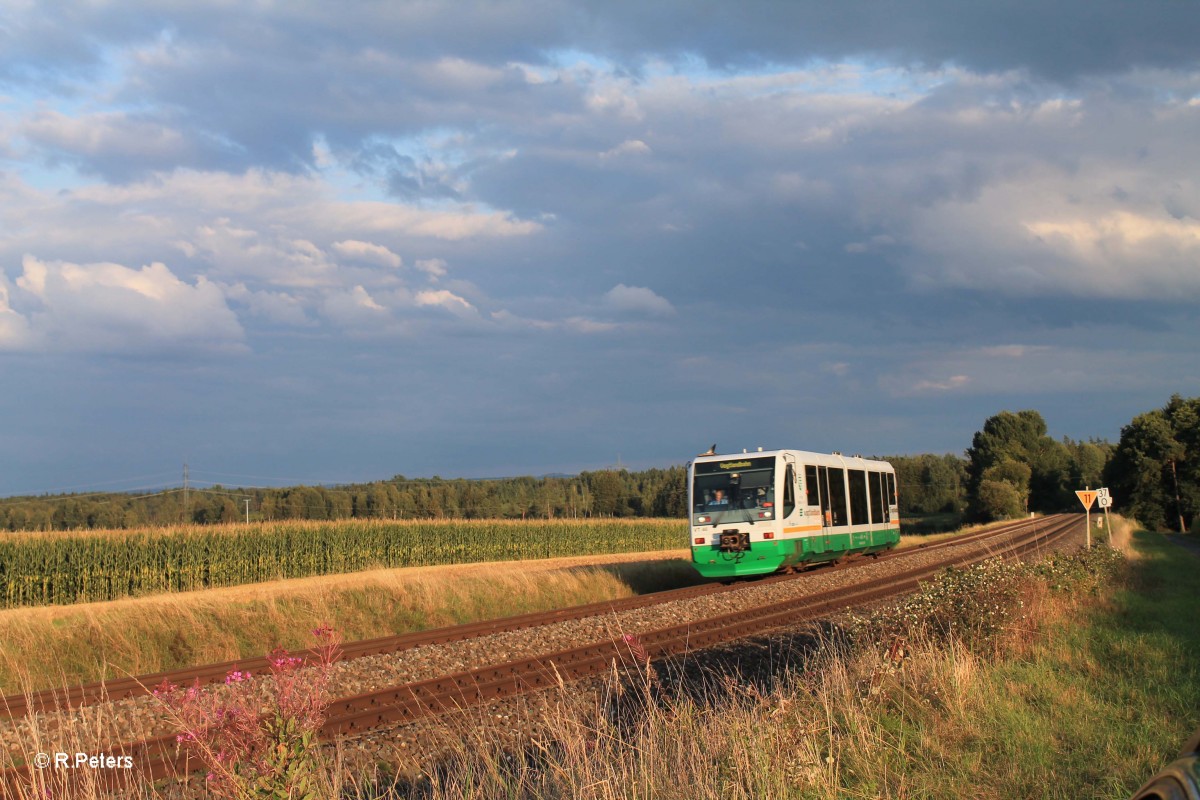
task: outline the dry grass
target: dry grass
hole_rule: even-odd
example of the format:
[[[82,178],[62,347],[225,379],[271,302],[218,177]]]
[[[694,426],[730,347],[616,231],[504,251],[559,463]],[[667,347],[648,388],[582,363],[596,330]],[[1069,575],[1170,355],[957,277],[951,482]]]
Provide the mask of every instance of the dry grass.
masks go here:
[[[564,558],[516,563],[454,565],[373,571],[96,603],[0,611],[0,693],[24,691],[20,675],[34,675],[40,689],[263,654],[274,643],[293,649],[307,644],[309,631],[323,623],[333,624],[348,641],[632,595],[637,585],[651,583],[650,571],[677,585],[692,579],[685,551]]]
[[[900,549],[949,540],[965,534],[980,532],[1012,523],[1012,519],[993,522],[971,525],[950,532],[922,535],[902,535],[898,545]],[[903,533],[903,521],[900,529]]]
[[[1200,641],[1184,612],[1200,588],[1194,568],[1171,561],[1176,554],[1150,551],[1133,569],[1159,568],[1129,583],[1149,590],[1136,594],[1107,586],[1094,569],[1097,562],[1063,560],[1031,570],[1017,595],[1009,595],[1010,611],[981,639],[939,634],[928,623],[905,628],[906,639],[872,637],[853,648],[845,637],[827,638],[818,649],[774,649],[770,681],[746,680],[734,661],[710,669],[703,692],[675,691],[657,675],[628,664],[597,696],[585,696],[576,686],[532,700],[505,725],[506,736],[467,718],[430,732],[407,772],[359,770],[344,759],[346,749],[330,751],[322,799],[522,800],[779,799],[828,800],[847,798],[1123,798],[1172,753],[1197,706],[1196,658]],[[965,609],[981,591],[958,579]]]
[[[1110,522],[1109,540],[1112,547],[1132,559],[1140,558],[1140,552],[1132,546],[1133,533],[1140,528],[1136,521],[1128,519],[1116,514],[1111,514],[1109,518]]]

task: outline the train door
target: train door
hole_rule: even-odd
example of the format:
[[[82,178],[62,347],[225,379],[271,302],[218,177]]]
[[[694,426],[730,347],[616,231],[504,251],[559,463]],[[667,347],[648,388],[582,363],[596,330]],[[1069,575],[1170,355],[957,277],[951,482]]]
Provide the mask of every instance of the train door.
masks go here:
[[[847,518],[845,478],[843,469],[820,466],[818,470],[818,480],[821,487],[821,509],[824,528],[847,525]]]
[[[825,465],[817,467],[818,475],[818,479],[820,506],[821,510],[822,526],[828,529],[832,524],[832,519],[829,501],[828,469]]]
[[[883,472],[868,472],[871,503],[871,520],[873,524],[885,524],[890,522],[890,510],[886,495],[886,483]]]
[[[898,502],[896,492],[895,474],[886,472],[887,494],[887,501],[889,508],[889,516],[899,522],[898,511]],[[895,508],[895,516],[891,517],[893,508]]]
[[[806,493],[805,500],[806,506],[810,508],[814,507],[821,508],[821,516],[824,517],[824,512],[821,499],[822,495],[821,482],[818,476],[818,468],[814,465],[804,465],[804,477]]]
[[[781,520],[786,520],[792,516],[797,506],[796,485],[796,470],[793,457],[785,454],[784,459],[786,465],[784,476],[782,514]]]

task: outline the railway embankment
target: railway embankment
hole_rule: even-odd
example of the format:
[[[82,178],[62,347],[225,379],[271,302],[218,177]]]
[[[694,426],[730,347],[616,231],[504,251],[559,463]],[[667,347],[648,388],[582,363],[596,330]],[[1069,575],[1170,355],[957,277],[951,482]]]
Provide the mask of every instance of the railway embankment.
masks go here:
[[[900,604],[742,641],[646,669],[629,667],[619,680],[597,681],[590,692],[547,694],[490,710],[494,725],[482,725],[483,713],[456,729],[449,719],[436,723],[444,753],[435,762],[410,753],[404,776],[379,781],[396,789],[394,797],[630,797],[761,798],[922,797],[1125,798],[1172,757],[1200,720],[1200,633],[1194,624],[1194,599],[1200,591],[1200,578],[1189,558],[1156,534],[1130,534],[1130,559],[1105,548],[1057,555],[1025,566],[994,563],[953,571]]]
[[[1170,754],[1174,729],[1195,725],[1197,644],[1168,620],[1195,585],[1170,572],[1176,564],[1157,551],[1161,538],[1139,536],[1135,559],[1123,559],[1104,546],[1082,554],[1078,541],[1060,537],[1055,552],[1028,551],[1025,562],[965,562],[929,581],[904,601],[820,616],[714,647],[653,660],[653,630],[666,615],[710,617],[725,605],[770,603],[770,596],[853,579],[928,557],[928,553],[806,576],[804,581],[769,583],[658,606],[416,650],[378,660],[360,657],[339,665],[332,679],[338,695],[355,690],[354,676],[393,682],[514,656],[596,638],[596,631],[578,628],[600,624],[606,635],[625,634],[623,655],[608,672],[582,681],[552,680],[550,689],[340,739],[319,757],[319,797],[588,797],[677,796],[681,786],[688,797],[993,796],[1121,796],[1145,777],[1159,748]],[[123,713],[122,731],[136,729],[153,699],[93,708],[96,729]],[[1074,781],[1070,788],[1046,782],[1048,774]],[[1141,657],[1155,660],[1150,676]]]

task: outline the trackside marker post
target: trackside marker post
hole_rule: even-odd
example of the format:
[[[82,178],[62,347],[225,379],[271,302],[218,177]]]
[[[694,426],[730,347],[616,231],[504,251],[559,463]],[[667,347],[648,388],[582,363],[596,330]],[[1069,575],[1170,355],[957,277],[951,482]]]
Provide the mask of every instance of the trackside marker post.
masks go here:
[[[1109,535],[1111,544],[1111,530],[1109,516],[1109,509],[1112,504],[1112,499],[1108,488],[1101,488],[1097,490],[1097,503],[1098,507],[1104,510],[1105,518],[1105,525]]]
[[[1090,510],[1097,496],[1097,492],[1089,488],[1084,490],[1077,490],[1076,494],[1085,508],[1087,536],[1086,540],[1087,544],[1087,549],[1091,549],[1090,516]]]

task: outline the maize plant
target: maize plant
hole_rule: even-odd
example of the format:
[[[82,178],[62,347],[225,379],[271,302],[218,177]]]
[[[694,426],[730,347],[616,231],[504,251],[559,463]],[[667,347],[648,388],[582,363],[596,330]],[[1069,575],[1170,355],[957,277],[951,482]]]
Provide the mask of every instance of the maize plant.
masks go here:
[[[70,533],[19,533],[0,536],[0,603],[4,608],[100,601],[125,597],[384,568],[662,550],[683,546],[688,532],[684,522],[658,519],[514,520],[369,520],[301,521]]]

